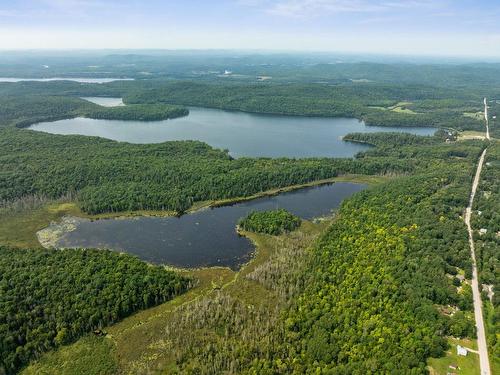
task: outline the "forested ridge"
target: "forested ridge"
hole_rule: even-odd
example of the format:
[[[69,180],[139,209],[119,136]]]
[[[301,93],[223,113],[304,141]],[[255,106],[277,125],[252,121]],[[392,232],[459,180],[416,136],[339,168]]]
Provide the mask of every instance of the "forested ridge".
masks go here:
[[[405,174],[415,169],[415,163],[408,163],[396,158],[365,158],[364,162],[348,159],[290,159],[248,158],[232,159],[226,152],[214,149],[203,143],[195,141],[175,141],[158,144],[138,145],[117,142],[93,137],[52,135],[32,131],[4,129],[0,138],[0,163],[2,170],[0,177],[0,201],[11,201],[34,195],[42,195],[54,199],[73,192],[77,197],[82,209],[89,213],[112,212],[143,209],[184,211],[197,201],[231,198],[251,195],[265,190],[329,178],[348,173],[373,174]]]
[[[473,87],[455,88],[434,87],[430,85],[414,84],[402,85],[394,83],[359,83],[345,82],[333,84],[323,83],[253,83],[231,82],[199,82],[187,80],[142,80],[138,81],[113,82],[105,84],[82,84],[71,82],[34,82],[0,83],[0,97],[23,101],[25,96],[38,97],[40,101],[45,96],[59,97],[62,102],[68,97],[89,96],[120,96],[130,106],[137,104],[148,105],[144,107],[137,106],[137,112],[154,112],[153,104],[166,104],[186,106],[198,106],[261,113],[307,116],[354,117],[363,120],[369,125],[390,126],[423,126],[448,127],[460,130],[482,130],[482,123],[479,118],[463,115],[467,113],[476,113],[482,110],[480,103],[482,92]],[[122,113],[127,109],[115,110]]]
[[[83,335],[95,329],[100,329],[125,317],[138,310],[150,307],[166,301],[183,292],[188,288],[189,280],[171,271],[166,271],[161,267],[149,265],[132,256],[101,250],[73,250],[12,249],[0,246],[0,373],[12,374],[44,352],[57,346],[70,343]]]
[[[448,90],[422,86],[405,86],[378,84],[367,84],[357,85],[349,84],[327,85],[284,84],[246,85],[211,84],[190,82],[175,82],[158,88],[154,87],[144,91],[131,92],[125,95],[125,101],[132,103],[163,103],[202,106],[225,109],[240,110],[250,112],[310,116],[353,117],[363,120],[369,125],[390,126],[424,126],[451,127],[457,129],[480,129],[482,124],[479,120],[464,116],[464,112],[476,112],[480,110],[475,94],[466,91]],[[399,102],[410,102],[403,106],[411,111],[396,111]],[[450,97],[456,98],[450,101]]]
[[[180,106],[160,104],[148,105],[132,105],[116,107],[104,107],[76,97],[26,95],[21,97],[17,96],[10,96],[0,97],[0,127],[11,124],[21,128],[25,127],[37,122],[46,121],[53,121],[61,119],[77,117],[86,117],[98,119],[134,120],[149,121],[161,120],[184,116],[190,112],[185,108]]]

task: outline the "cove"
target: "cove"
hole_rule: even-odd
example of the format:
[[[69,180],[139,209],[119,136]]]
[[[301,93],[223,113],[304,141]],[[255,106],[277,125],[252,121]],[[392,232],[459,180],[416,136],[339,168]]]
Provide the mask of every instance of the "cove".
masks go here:
[[[332,210],[338,207],[344,199],[365,188],[364,184],[339,182],[333,184],[301,189],[269,197],[260,198],[232,205],[203,210],[177,217],[146,217],[107,219],[91,221],[87,219],[67,218],[65,223],[52,225],[38,233],[39,239],[58,232],[52,245],[57,248],[95,248],[108,249],[130,253],[147,262],[158,264],[167,264],[185,268],[211,266],[226,266],[236,270],[251,258],[254,248],[251,242],[237,233],[235,228],[238,220],[253,211],[283,208],[304,219],[311,219],[332,214]]]
[[[191,108],[188,116],[171,120],[147,122],[114,120],[99,120],[84,118],[78,118],[34,124],[29,129],[56,134],[77,134],[100,137],[132,143],[157,143],[172,140],[198,140],[220,149],[228,149],[232,157],[290,157],[294,158],[313,157],[352,157],[358,152],[366,150],[371,146],[342,141],[343,136],[351,132],[407,132],[419,135],[432,135],[436,130],[435,128],[366,126],[364,122],[349,118],[333,118],[269,115],[201,108]]]

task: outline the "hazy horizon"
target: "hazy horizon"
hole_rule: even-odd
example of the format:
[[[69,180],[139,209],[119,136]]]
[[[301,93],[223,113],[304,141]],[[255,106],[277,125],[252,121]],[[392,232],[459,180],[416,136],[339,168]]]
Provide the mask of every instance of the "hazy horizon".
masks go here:
[[[229,50],[280,52],[299,52],[390,55],[463,57],[474,59],[500,57],[500,26],[497,21],[500,14],[500,4],[492,0],[471,1],[467,0],[411,0],[403,2],[388,0],[276,0],[224,0],[215,2],[192,0],[182,2],[151,0],[146,5],[136,0],[16,0],[0,5],[0,47],[1,51],[34,50]]]

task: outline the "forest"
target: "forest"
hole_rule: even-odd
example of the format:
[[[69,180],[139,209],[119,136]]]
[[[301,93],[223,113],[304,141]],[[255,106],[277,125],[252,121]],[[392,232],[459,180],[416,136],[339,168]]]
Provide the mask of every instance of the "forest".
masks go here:
[[[193,79],[211,82],[231,81],[244,82],[255,82],[261,76],[267,76],[278,82],[325,82],[329,83],[350,82],[369,82],[415,84],[442,87],[454,87],[472,86],[490,91],[495,89],[500,83],[500,63],[471,63],[467,61],[448,61],[444,58],[436,59],[423,59],[417,63],[411,58],[385,56],[382,60],[373,56],[335,53],[274,53],[244,52],[236,54],[232,51],[206,51],[157,51],[153,54],[149,51],[131,51],[125,55],[99,51],[83,54],[76,52],[59,56],[48,53],[22,53],[5,51],[0,58],[1,71],[5,77],[24,77],[37,78],[60,77],[74,77],[74,72],[79,72],[79,77],[90,78],[133,78],[137,81],[157,79]],[[227,68],[235,74],[228,76],[222,75]]]
[[[81,208],[87,213],[115,212],[131,210],[166,210],[182,212],[191,207],[194,202],[248,196],[262,191],[329,178],[348,173],[371,174],[398,174],[410,172],[413,168],[413,164],[404,162],[398,158],[366,158],[363,162],[347,159],[293,159],[245,158],[233,159],[224,151],[214,149],[199,141],[174,141],[157,144],[137,145],[117,142],[94,137],[53,135],[30,131],[5,129],[0,140],[0,157],[2,168],[0,176],[0,200],[5,203],[35,195],[40,195],[55,199],[70,193],[77,196]]]
[[[22,113],[22,102],[25,98],[43,100],[45,96],[58,97],[63,102],[71,97],[92,96],[108,96],[123,97],[124,102],[130,106],[134,104],[150,105],[155,104],[165,104],[185,106],[198,106],[261,113],[307,116],[354,117],[364,121],[369,125],[443,127],[459,130],[483,130],[481,119],[466,114],[474,114],[482,111],[481,102],[483,92],[473,86],[460,88],[425,86],[418,84],[377,83],[371,82],[364,83],[342,82],[334,84],[302,83],[287,83],[210,82],[187,80],[140,80],[138,81],[118,81],[105,84],[81,84],[67,81],[0,83],[0,98],[9,102],[20,101],[19,113]],[[136,106],[137,110],[154,111],[154,107],[146,107]],[[92,105],[92,112],[99,111],[98,106]],[[51,110],[46,108],[48,118]],[[122,109],[117,111],[129,111]]]
[[[158,266],[151,266],[129,255],[100,250],[69,250],[13,249],[0,246],[0,373],[12,374],[44,352],[58,346],[71,343],[83,335],[94,330],[101,330],[106,326],[120,320],[138,310],[147,308],[167,301],[187,290],[191,281],[175,273]]]
[[[463,143],[418,146],[423,164],[413,175],[397,178],[366,190],[345,201],[332,222],[320,233],[312,236],[299,229],[275,240],[274,251],[268,260],[242,273],[231,287],[216,290],[211,294],[185,305],[170,315],[162,331],[155,333],[158,342],[169,342],[163,346],[155,344],[149,359],[138,367],[125,368],[152,372],[167,368],[173,373],[211,374],[229,372],[247,374],[271,374],[282,373],[315,374],[400,373],[427,374],[427,357],[440,357],[448,349],[447,336],[474,337],[475,333],[472,311],[471,290],[465,283],[457,289],[455,276],[461,270],[470,279],[471,267],[466,231],[461,216],[468,199],[470,175],[484,144],[470,141]],[[406,159],[412,158],[417,147],[405,145],[397,151]],[[449,304],[458,311],[452,316],[445,312]],[[449,154],[459,154],[463,156],[449,158]],[[249,295],[244,288],[253,288]]]
[[[259,258],[225,284],[216,278],[207,283],[203,271],[224,274],[230,270],[197,270],[200,279],[186,278],[184,274],[145,264],[132,256],[106,251],[88,250],[62,251],[0,247],[0,373],[15,373],[53,349],[52,356],[83,342],[92,342],[90,357],[99,345],[109,345],[105,330],[133,314],[181,295],[198,282],[209,285],[188,303],[180,303],[138,341],[133,341],[134,361],[118,355],[118,339],[105,358],[125,372],[217,373],[270,374],[283,373],[312,374],[399,373],[426,374],[427,358],[443,356],[449,348],[447,337],[475,337],[470,286],[457,276],[471,277],[471,259],[462,216],[469,197],[472,171],[485,143],[479,140],[456,140],[460,130],[484,131],[482,97],[500,93],[480,78],[486,72],[496,72],[496,66],[423,67],[402,65],[354,64],[281,66],[260,65],[258,55],[251,58],[255,65],[238,62],[244,77],[223,77],[205,71],[222,66],[220,61],[198,62],[183,66],[181,57],[170,57],[172,72],[168,77],[159,70],[162,60],[130,56],[138,68],[124,67],[114,71],[117,78],[130,74],[137,80],[84,85],[70,81],[0,83],[0,216],[35,205],[71,201],[87,214],[148,210],[174,211],[180,214],[204,202],[244,197],[272,189],[354,174],[380,178],[384,181],[346,200],[332,219],[314,224],[281,211],[252,214],[239,223],[251,239],[262,246],[255,256]],[[350,133],[343,140],[374,146],[350,159],[232,158],[226,150],[219,150],[197,141],[175,141],[156,144],[128,144],[95,137],[54,135],[24,129],[33,123],[76,117],[139,120],[155,120],[187,115],[189,105],[262,113],[307,116],[355,117],[373,126],[426,126],[441,128],[435,136],[423,137],[399,133]],[[498,234],[498,145],[492,140],[473,218],[475,227],[487,230],[477,235],[481,282],[499,288]],[[490,347],[498,354],[499,294],[490,299],[484,291]],[[79,98],[86,96],[123,97],[125,107],[104,108]],[[247,75],[272,73],[275,78],[261,82]],[[80,358],[66,357],[56,366],[70,366]],[[54,70],[66,77],[70,71],[55,63]],[[103,59],[103,68],[118,58],[111,56]],[[3,69],[17,72],[15,65],[3,64]],[[492,136],[500,134],[492,119]],[[140,329],[145,320],[127,330]],[[145,78],[141,71],[151,72],[152,78]],[[37,70],[25,73],[37,77]]]
[[[300,226],[301,220],[300,218],[283,209],[258,212],[252,212],[246,217],[239,220],[238,225],[242,230],[273,235],[278,235],[284,232],[290,232],[296,229]]]

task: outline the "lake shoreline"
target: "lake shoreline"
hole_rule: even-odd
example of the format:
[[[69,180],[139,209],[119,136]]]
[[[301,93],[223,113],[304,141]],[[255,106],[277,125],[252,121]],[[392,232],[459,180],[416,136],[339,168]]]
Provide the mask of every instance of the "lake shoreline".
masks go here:
[[[253,258],[255,249],[247,235],[235,230],[235,226],[240,218],[253,211],[263,211],[284,208],[306,220],[330,216],[341,204],[343,200],[366,188],[367,183],[342,182],[337,178],[323,180],[266,191],[254,196],[212,202],[196,206],[191,212],[176,219],[163,215],[166,219],[141,216],[116,218],[109,220],[93,220],[64,213],[61,220],[55,221],[37,232],[38,242],[45,248],[67,249],[74,248],[89,248],[104,249],[129,253],[148,263],[171,266],[175,268],[190,268],[220,266],[226,266],[236,271]],[[353,181],[353,176],[349,176],[349,180]],[[206,208],[218,208],[213,211]]]
[[[245,158],[351,158],[359,152],[369,149],[368,145],[345,142],[341,138],[349,133],[394,132],[422,135],[432,135],[437,128],[428,127],[373,126],[354,118],[276,115],[237,111],[232,111],[201,107],[182,106],[186,111],[181,113],[179,108],[170,110],[171,115],[165,116],[166,119],[156,118],[140,118],[135,111],[140,114],[151,105],[130,104],[125,100],[126,106],[103,110],[105,115],[101,115],[99,111],[93,114],[55,121],[40,121],[30,125],[28,129],[52,134],[89,136],[133,144],[160,144],[172,141],[184,141],[193,140],[202,142],[215,149],[228,150],[230,156],[236,159]],[[135,109],[132,116],[127,118],[119,115],[123,108]],[[154,106],[154,117],[159,109]],[[20,128],[29,125],[24,122]],[[118,100],[111,97],[107,100]]]
[[[245,197],[238,197],[209,201],[202,201],[196,202],[188,209],[182,213],[173,211],[163,210],[142,210],[130,211],[110,212],[99,214],[88,214],[82,211],[70,214],[72,216],[87,219],[93,221],[111,219],[124,219],[146,217],[177,217],[198,212],[203,210],[234,205],[240,203],[251,201],[256,199],[275,196],[284,193],[311,187],[317,187],[325,185],[333,184],[337,182],[344,182],[359,183],[371,185],[377,184],[389,178],[385,176],[364,175],[354,174],[347,174],[325,179],[319,180],[267,190]],[[76,202],[72,202],[69,204],[76,204]]]

